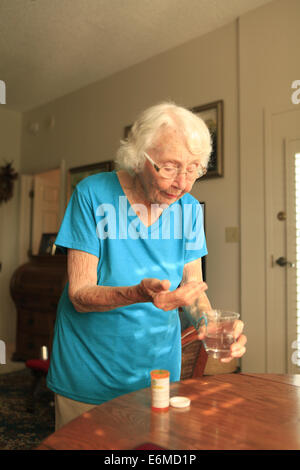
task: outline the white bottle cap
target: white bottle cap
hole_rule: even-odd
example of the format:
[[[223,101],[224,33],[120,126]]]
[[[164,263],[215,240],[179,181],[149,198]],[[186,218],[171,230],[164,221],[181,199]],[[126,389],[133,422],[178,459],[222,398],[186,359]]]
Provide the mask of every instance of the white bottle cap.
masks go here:
[[[190,404],[191,400],[188,398],[186,397],[182,397],[178,396],[176,397],[172,397],[170,400],[170,404],[172,407],[181,408],[188,407]]]

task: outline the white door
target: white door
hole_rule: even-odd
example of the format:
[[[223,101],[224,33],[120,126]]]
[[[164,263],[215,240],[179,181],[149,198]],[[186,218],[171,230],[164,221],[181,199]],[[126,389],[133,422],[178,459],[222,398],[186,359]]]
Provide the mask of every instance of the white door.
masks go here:
[[[49,201],[45,203],[41,202],[41,198],[54,199],[52,202],[54,206],[54,212],[57,212],[56,190],[58,184],[59,194],[59,226],[61,222],[66,208],[66,177],[65,160],[62,160],[59,169],[49,171],[35,175],[20,175],[20,200],[19,223],[19,265],[23,264],[28,261],[28,254],[30,249],[34,255],[38,253],[39,245],[41,236],[41,232],[49,226],[49,221],[45,223],[45,227],[43,227],[44,220],[47,219],[47,210],[45,215],[44,208],[47,209],[46,205],[49,205]],[[32,196],[35,185],[38,197],[33,204]],[[33,232],[35,237],[35,252],[33,252]],[[50,192],[44,190],[50,187]],[[51,219],[55,219],[52,214]],[[0,232],[0,242],[1,240],[1,230]],[[58,224],[54,224],[54,228]],[[57,229],[52,232],[57,232]]]
[[[285,141],[286,187],[287,227],[286,233],[287,249],[287,279],[287,360],[287,372],[293,374],[300,373],[300,138],[293,140]]]
[[[297,209],[296,190],[296,169],[295,162],[297,153],[300,153],[300,109],[296,107],[286,111],[271,113],[266,113],[265,119],[266,131],[266,163],[265,170],[266,192],[266,291],[266,346],[267,368],[266,373],[300,373],[300,368],[296,363],[298,341],[297,334],[297,316],[299,319],[300,285],[297,286],[297,276],[299,279],[300,261],[297,265],[297,241],[296,214],[300,209],[300,196]]]
[[[60,218],[60,169],[56,169],[40,174],[34,175],[33,223],[32,236],[32,252],[34,255],[38,254],[42,236],[43,233],[57,233],[59,228]]]

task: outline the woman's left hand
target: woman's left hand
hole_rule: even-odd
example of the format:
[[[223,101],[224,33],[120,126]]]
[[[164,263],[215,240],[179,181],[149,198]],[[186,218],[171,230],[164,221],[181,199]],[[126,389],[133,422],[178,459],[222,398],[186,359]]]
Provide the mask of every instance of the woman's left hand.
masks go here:
[[[187,282],[173,291],[167,290],[162,290],[153,296],[153,302],[156,307],[165,311],[173,310],[180,307],[189,306],[195,302],[200,298],[208,287],[206,283],[202,281],[191,281]],[[166,282],[165,280],[160,282]]]
[[[241,357],[245,354],[246,350],[245,345],[247,342],[247,337],[243,334],[242,333],[244,327],[244,323],[237,319],[234,325],[234,337],[236,341],[230,346],[231,353],[229,357],[224,358],[220,359],[221,362],[226,363],[230,362],[232,359]],[[200,330],[198,337],[199,340],[204,340],[205,336],[205,334]]]
[[[231,353],[230,357],[221,359],[221,362],[226,363],[230,362],[232,359],[241,357],[245,354],[246,350],[245,345],[247,342],[247,337],[243,334],[242,333],[244,327],[244,323],[240,320],[237,320],[234,326],[234,336],[236,340],[237,341],[233,343],[230,348],[231,349]]]

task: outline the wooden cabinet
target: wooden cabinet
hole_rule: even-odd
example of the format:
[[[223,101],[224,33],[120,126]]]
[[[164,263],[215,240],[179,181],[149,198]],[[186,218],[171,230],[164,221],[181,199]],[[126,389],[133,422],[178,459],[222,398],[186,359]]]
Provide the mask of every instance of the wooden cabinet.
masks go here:
[[[32,256],[29,262],[17,268],[12,277],[10,287],[10,292],[16,306],[17,312],[17,323],[16,350],[13,356],[13,360],[18,361],[25,361],[28,359],[39,358],[41,346],[46,345],[51,353],[51,345],[53,330],[58,302],[64,287],[67,281],[67,257],[64,255],[50,256]]]

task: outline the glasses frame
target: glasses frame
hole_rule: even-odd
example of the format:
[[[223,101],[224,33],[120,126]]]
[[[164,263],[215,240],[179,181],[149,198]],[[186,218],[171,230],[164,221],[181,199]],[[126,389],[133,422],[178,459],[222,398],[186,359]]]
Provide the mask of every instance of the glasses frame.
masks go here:
[[[157,172],[159,173],[161,169],[165,168],[164,166],[160,167],[156,164],[148,154],[144,151],[144,154],[147,159],[152,165]],[[198,170],[198,174],[197,174],[194,176],[196,177],[191,179],[195,179],[195,180],[202,177],[203,176],[207,173],[207,169],[200,164],[201,171]],[[179,174],[183,173],[187,175],[188,175],[188,171],[184,172],[180,171],[177,169],[176,175],[170,178],[163,176],[161,177],[165,179],[171,179],[169,180],[176,178]]]

